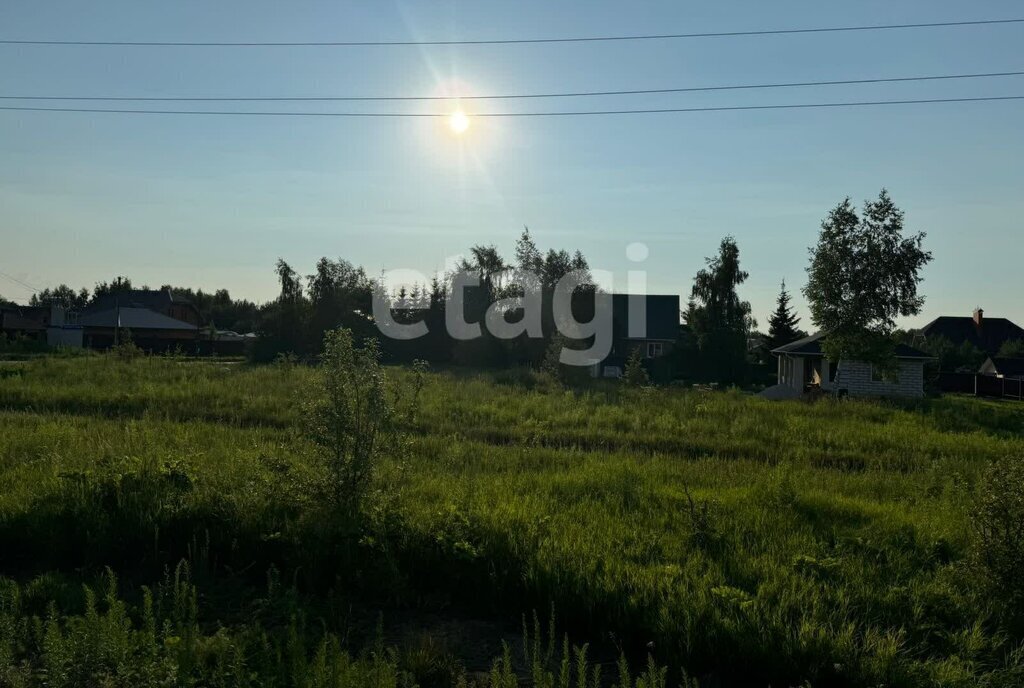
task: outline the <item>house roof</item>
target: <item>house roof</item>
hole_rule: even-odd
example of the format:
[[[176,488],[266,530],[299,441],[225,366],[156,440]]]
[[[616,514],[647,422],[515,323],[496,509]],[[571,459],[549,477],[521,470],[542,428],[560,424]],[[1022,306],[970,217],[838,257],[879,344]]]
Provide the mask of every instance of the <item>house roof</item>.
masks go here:
[[[139,329],[180,330],[197,331],[197,327],[189,323],[175,319],[145,308],[121,307],[102,311],[85,313],[80,317],[79,324],[84,327],[115,328]]]
[[[1024,359],[1018,358],[991,357],[989,360],[996,374],[1000,375],[1016,377],[1017,376],[1024,376]]]
[[[192,304],[188,300],[177,295],[170,289],[155,290],[143,289],[136,289],[106,294],[95,299],[86,310],[90,312],[97,312],[119,307],[123,307],[154,309],[163,309],[173,304]]]
[[[41,330],[46,328],[51,311],[50,306],[23,306],[13,305],[11,306],[0,306],[0,328],[14,330]]]
[[[642,337],[629,337],[635,339],[658,339],[674,341],[679,337],[680,327],[679,295],[634,295],[618,293],[612,295],[613,319],[619,323],[622,333],[626,334],[631,296],[637,296],[644,300],[646,308],[646,334]]]
[[[825,333],[816,333],[772,350],[772,354],[784,354],[802,356],[823,356],[822,342],[825,338]],[[902,343],[897,343],[894,348],[895,357],[903,359],[928,359],[933,357],[926,353]]]
[[[923,327],[920,331],[927,337],[944,337],[957,346],[967,342],[988,353],[996,353],[1005,341],[1018,339],[1024,340],[1024,329],[1005,318],[997,318],[983,317],[981,327],[977,325],[972,317],[940,316]]]

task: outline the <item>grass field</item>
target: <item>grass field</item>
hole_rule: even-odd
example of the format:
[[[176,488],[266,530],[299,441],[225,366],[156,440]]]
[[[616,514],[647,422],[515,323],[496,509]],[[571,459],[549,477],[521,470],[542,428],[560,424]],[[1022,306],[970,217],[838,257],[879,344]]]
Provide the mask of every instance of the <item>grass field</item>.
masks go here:
[[[576,643],[590,642],[593,667],[621,652],[635,665],[650,654],[678,686],[684,669],[707,685],[1024,686],[1024,634],[973,566],[971,516],[986,465],[1004,456],[1024,457],[1024,406],[953,397],[900,406],[868,402],[772,403],[738,393],[600,386],[583,393],[557,389],[526,374],[429,373],[415,417],[406,422],[406,447],[381,470],[383,494],[360,533],[336,540],[308,489],[318,470],[299,428],[310,368],[96,357],[36,359],[0,367],[0,685],[104,685],[190,685],[443,685],[475,661],[443,648],[381,647],[372,629],[375,615],[416,619],[417,614],[514,620],[534,609],[553,612]],[[517,653],[486,679],[493,685],[514,685],[517,670],[541,685],[548,663]],[[578,672],[571,650],[569,670],[553,662],[552,683]],[[389,368],[389,384],[401,388],[413,373]],[[616,669],[606,667],[603,679],[583,682],[626,684]],[[637,685],[660,685],[660,673],[651,668]]]

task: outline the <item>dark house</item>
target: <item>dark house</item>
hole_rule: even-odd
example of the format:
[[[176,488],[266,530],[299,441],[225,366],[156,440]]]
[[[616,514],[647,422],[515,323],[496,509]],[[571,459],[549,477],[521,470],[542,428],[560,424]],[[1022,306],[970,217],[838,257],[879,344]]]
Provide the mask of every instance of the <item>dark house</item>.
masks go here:
[[[1005,378],[1024,379],[1024,359],[1015,358],[989,357],[979,370],[979,374]]]
[[[598,377],[618,377],[624,371],[626,362],[633,350],[639,348],[644,359],[656,359],[668,354],[680,333],[679,295],[647,295],[611,294],[613,336],[611,353],[594,367],[593,374]],[[637,331],[630,331],[630,309],[643,308],[643,317],[638,319],[640,323],[633,323]]]
[[[0,330],[9,338],[21,338],[38,341],[46,341],[47,329],[50,324],[51,310],[50,306],[28,306],[6,305],[0,307]]]
[[[949,340],[953,345],[958,346],[968,343],[991,356],[996,354],[1005,342],[1013,340],[1024,340],[1024,329],[1006,318],[985,318],[983,309],[977,308],[971,317],[940,316],[921,329],[921,334],[927,339],[940,337]]]
[[[142,289],[123,291],[104,295],[94,300],[86,309],[86,313],[95,313],[109,311],[119,308],[145,309],[165,316],[180,321],[196,326],[200,325],[200,316],[198,310],[192,302],[187,299],[178,296],[170,289],[155,290]]]
[[[201,334],[197,325],[170,317],[146,308],[115,306],[105,310],[98,310],[92,307],[78,319],[83,332],[83,344],[88,348],[103,349],[111,347],[127,331],[136,345],[147,351],[170,351],[178,348],[186,352],[195,352]]]

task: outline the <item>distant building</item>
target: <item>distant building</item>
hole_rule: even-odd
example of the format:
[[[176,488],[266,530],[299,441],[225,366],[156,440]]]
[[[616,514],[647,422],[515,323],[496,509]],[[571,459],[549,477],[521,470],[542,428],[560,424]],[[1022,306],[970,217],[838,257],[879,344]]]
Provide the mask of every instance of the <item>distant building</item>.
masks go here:
[[[841,360],[835,365],[826,358],[822,346],[825,334],[818,333],[774,349],[772,353],[778,358],[778,385],[788,388],[798,394],[817,388],[823,390],[852,396],[917,398],[924,396],[924,363],[931,358],[928,354],[903,344],[896,344],[894,353],[897,363],[896,370],[888,371],[865,361],[853,360]]]
[[[178,296],[170,289],[153,290],[147,289],[134,289],[106,294],[95,298],[79,316],[78,323],[83,329],[83,345],[88,348],[105,349],[114,345],[127,333],[136,345],[147,351],[168,351],[176,349],[192,353],[196,352],[200,335],[200,318],[198,310],[190,300]]]
[[[0,307],[0,330],[9,338],[22,338],[37,341],[46,341],[46,332],[52,315],[50,306],[28,306],[6,305]]]
[[[989,357],[980,368],[978,372],[983,375],[995,376],[1001,378],[1024,379],[1024,359],[1015,358]]]
[[[195,352],[200,338],[200,328],[192,323],[180,320],[146,308],[115,306],[101,311],[92,306],[78,318],[83,332],[83,345],[89,348],[100,349],[109,348],[128,334],[134,343],[144,350],[157,351],[167,351],[179,348],[187,352]]]
[[[13,305],[0,307],[0,331],[9,339],[19,338],[40,343],[52,347],[67,347],[78,348],[82,346],[81,328],[68,319],[64,309],[58,306],[20,306]]]
[[[935,319],[922,328],[920,332],[927,339],[940,337],[949,340],[953,345],[958,346],[968,343],[991,356],[997,354],[1004,343],[1014,340],[1024,340],[1024,329],[1005,318],[985,318],[983,309],[977,308],[971,317],[942,316]]]
[[[94,313],[112,310],[119,307],[123,308],[145,309],[197,327],[200,325],[200,314],[195,305],[189,300],[179,296],[169,289],[155,290],[141,289],[116,292],[101,296],[93,300],[86,309],[85,313]]]
[[[678,295],[649,295],[611,294],[613,339],[611,351],[605,359],[593,366],[592,373],[595,377],[619,377],[624,371],[626,362],[634,350],[638,347],[644,359],[657,359],[669,353],[680,335],[680,312]],[[631,324],[631,313],[634,317]]]

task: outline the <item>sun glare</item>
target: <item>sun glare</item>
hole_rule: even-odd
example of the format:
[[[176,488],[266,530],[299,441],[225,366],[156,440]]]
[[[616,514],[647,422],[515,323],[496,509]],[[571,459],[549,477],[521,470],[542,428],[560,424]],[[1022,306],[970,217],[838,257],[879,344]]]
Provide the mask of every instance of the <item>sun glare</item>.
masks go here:
[[[468,116],[461,110],[456,110],[449,115],[448,122],[451,131],[457,134],[462,134],[469,128],[470,124]]]

